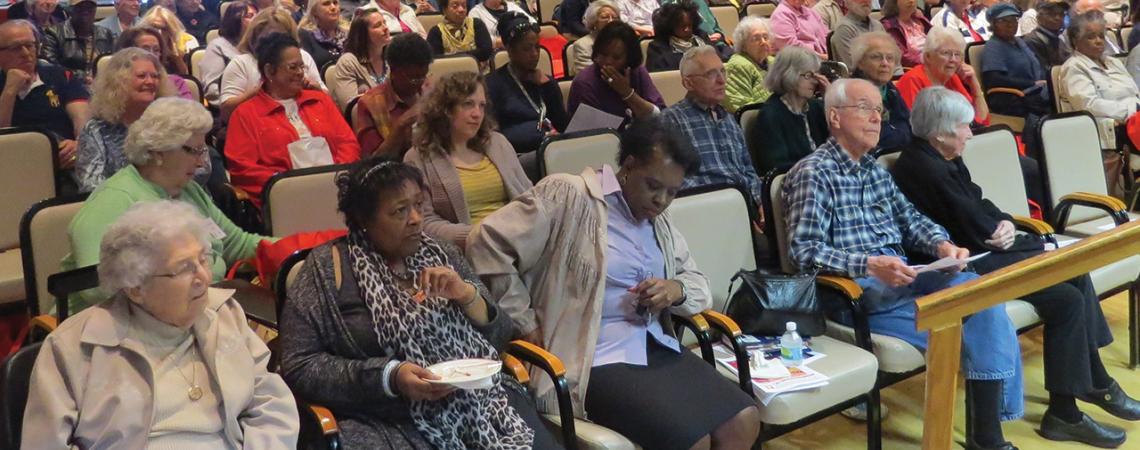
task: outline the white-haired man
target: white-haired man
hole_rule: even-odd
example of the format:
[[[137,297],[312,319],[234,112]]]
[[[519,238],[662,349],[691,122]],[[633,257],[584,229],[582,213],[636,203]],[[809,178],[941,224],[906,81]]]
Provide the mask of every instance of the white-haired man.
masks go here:
[[[140,20],[139,16],[140,10],[140,0],[116,0],[114,3],[115,14],[110,15],[95,23],[96,26],[110,30],[115,39],[118,39],[122,32],[129,28],[138,24]]]
[[[878,145],[882,110],[881,95],[877,87],[862,79],[841,79],[832,84],[825,95],[825,111],[831,137],[814,152],[800,160],[787,175],[782,192],[792,261],[802,270],[835,273],[853,278],[864,289],[860,302],[866,312],[871,332],[896,337],[925,350],[928,336],[915,328],[916,298],[978,277],[974,273],[960,272],[958,266],[950,270],[919,273],[908,263],[908,256],[967,258],[970,252],[951,243],[947,231],[923,215],[902,195],[887,171],[877,164],[870,152]],[[965,321],[962,346],[962,367],[967,379],[967,449],[1014,449],[1003,437],[999,421],[1017,419],[1024,414],[1020,354],[1016,333],[1001,305],[978,312]]]
[[[724,66],[714,47],[705,45],[692,48],[685,52],[680,63],[682,84],[687,91],[686,98],[662,112],[663,120],[681,131],[689,140],[702,159],[699,173],[685,178],[683,188],[718,184],[733,184],[743,187],[760,206],[762,197],[761,182],[756,172],[744,140],[742,129],[732,116],[720,105],[726,96],[727,75]],[[763,216],[761,207],[759,218]]]

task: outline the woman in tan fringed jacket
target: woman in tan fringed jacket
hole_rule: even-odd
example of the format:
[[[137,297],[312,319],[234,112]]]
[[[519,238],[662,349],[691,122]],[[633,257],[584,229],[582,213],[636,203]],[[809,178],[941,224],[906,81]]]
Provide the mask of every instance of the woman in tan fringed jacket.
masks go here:
[[[493,121],[486,116],[487,100],[481,77],[472,71],[445,75],[425,100],[420,120],[415,132],[414,147],[405,156],[405,162],[421,170],[429,188],[423,211],[426,232],[464,249],[473,226],[533,186],[523,170],[514,149],[503,135],[493,131]]]
[[[670,314],[693,315],[712,306],[707,278],[695,266],[684,238],[665,212],[686,177],[698,171],[701,161],[688,142],[654,118],[633,123],[623,134],[619,158],[620,170],[588,168],[579,175],[552,175],[486,219],[473,231],[466,254],[491,293],[489,298],[513,319],[518,335],[555,353],[565,365],[575,414],[617,431],[645,449],[748,448],[759,433],[759,414],[751,398],[711,366],[681,347],[671,331]],[[551,383],[543,377],[533,376],[539,409],[547,413],[557,410]]]

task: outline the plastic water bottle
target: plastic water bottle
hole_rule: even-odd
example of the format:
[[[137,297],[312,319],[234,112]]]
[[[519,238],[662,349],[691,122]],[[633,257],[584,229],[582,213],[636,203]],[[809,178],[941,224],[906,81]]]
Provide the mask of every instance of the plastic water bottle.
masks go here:
[[[786,331],[780,339],[780,346],[781,360],[785,366],[794,367],[798,367],[802,365],[803,361],[803,351],[804,347],[802,338],[797,332],[797,327],[795,322],[790,321],[786,323]]]

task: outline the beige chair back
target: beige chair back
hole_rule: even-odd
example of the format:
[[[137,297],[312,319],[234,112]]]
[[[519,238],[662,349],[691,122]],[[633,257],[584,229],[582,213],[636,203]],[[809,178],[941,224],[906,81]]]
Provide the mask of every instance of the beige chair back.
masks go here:
[[[457,72],[466,71],[479,73],[479,66],[477,61],[474,57],[467,55],[454,55],[441,58],[436,58],[432,63],[429,69],[429,77],[433,82],[437,81],[444,75]]]
[[[544,47],[540,47],[540,58],[538,64],[539,69],[545,74],[552,77],[554,76],[553,62],[552,57],[548,50]],[[506,50],[500,50],[494,54],[493,64],[495,68],[500,68],[509,62],[509,57]]]
[[[1126,53],[1128,53],[1130,49],[1128,49],[1128,40],[1132,31],[1132,26],[1130,25],[1119,29],[1120,40],[1121,44],[1121,48],[1125,50]]]
[[[983,74],[982,69],[981,56],[985,43],[979,42],[968,43],[966,47],[965,56],[966,61],[972,68],[975,74]],[[981,76],[977,79],[981,82]],[[986,88],[983,85],[983,90]]]
[[[783,203],[781,194],[782,188],[782,184],[786,177],[786,174],[781,174],[772,178],[769,194],[769,198],[765,199],[770,202],[772,217],[765,219],[774,224],[775,235],[778,248],[775,250],[779,256],[779,262],[782,270],[787,273],[797,273],[798,269],[792,261],[790,257],[790,245],[788,235],[788,230],[785,224],[786,207]]]
[[[279,173],[269,180],[265,189],[263,210],[267,230],[271,236],[285,236],[299,232],[318,231],[333,229],[342,229],[346,227],[342,216],[337,210],[338,190],[334,180],[341,171],[348,170],[346,165],[329,166],[295,170]]]
[[[666,106],[671,106],[684,99],[687,93],[681,82],[680,70],[671,70],[673,71],[651,72],[650,77],[665,101]]]
[[[113,5],[101,5],[96,8],[95,20],[97,21],[105,18],[115,14],[116,13]]]
[[[928,18],[932,18],[938,15],[938,13],[945,7],[941,6],[935,6],[930,9],[930,14]]]
[[[220,4],[219,9],[219,18],[224,17],[227,10],[232,4],[234,2],[230,1],[225,1]]]
[[[875,10],[877,11],[873,11],[869,14],[869,18],[873,21],[877,22],[881,22],[882,18],[883,18],[883,14],[881,10]]]
[[[72,220],[84,204],[81,200],[68,203],[63,199],[53,199],[35,205],[27,213],[21,222],[21,232],[22,236],[21,249],[24,265],[25,293],[32,315],[54,311],[55,301],[47,289],[47,278],[61,271],[61,260],[71,253],[71,244],[68,230]]]
[[[568,108],[568,103],[571,85],[573,80],[564,80],[558,82],[560,90],[561,91],[564,105],[564,108]]]
[[[207,46],[214,40],[220,36],[220,33],[219,29],[211,29],[206,32],[205,38],[205,46]]]
[[[110,60],[114,53],[108,53],[96,57],[94,70],[93,71],[92,76],[96,76],[105,69]]]
[[[748,105],[738,110],[739,117],[739,121],[745,141],[747,149],[749,150],[750,155],[754,154],[753,149],[757,149],[761,148],[759,143],[753,141],[758,137],[754,130],[758,123],[761,115],[759,105]],[[766,174],[757,174],[762,177]]]
[[[338,65],[334,62],[331,62],[326,64],[322,71],[321,75],[326,85],[329,84]]]
[[[620,140],[616,132],[609,130],[591,130],[557,136],[544,142],[536,155],[541,163],[540,174],[544,176],[557,173],[578,174],[588,167],[599,168],[605,164],[617,167],[617,158],[620,148]]]
[[[1047,184],[1051,203],[1056,204],[1063,195],[1079,192],[1108,195],[1102,159],[1097,125],[1092,116],[1085,112],[1075,112],[1047,118],[1041,125],[1042,158],[1044,177]],[[1074,205],[1069,216],[1068,225],[1105,217],[1105,213],[1096,209]]]
[[[877,158],[877,163],[882,167],[889,172],[892,170],[894,165],[897,161],[901,154],[900,152],[895,152],[882,155]]]
[[[553,14],[555,9],[563,0],[538,0],[539,16],[539,22],[544,23],[553,22]]]
[[[726,6],[714,6],[710,7],[712,13],[726,38],[731,38],[740,20],[740,16],[738,10],[733,6],[730,5]]]
[[[189,90],[195,101],[203,104],[203,99],[201,83],[194,77],[189,76],[184,78]]]
[[[577,54],[576,47],[572,45],[573,41],[568,41],[563,48],[563,62],[564,78],[572,78],[576,73],[573,61],[575,61]]]
[[[649,44],[653,41],[649,38],[645,38],[640,41],[640,45],[643,58],[642,65],[646,64]]]
[[[429,31],[436,26],[444,21],[443,15],[439,13],[433,13],[429,14],[422,14],[416,16],[421,25],[425,31]]]
[[[1006,128],[993,128],[975,135],[967,142],[962,158],[970,173],[972,181],[982,189],[982,196],[992,202],[1001,210],[1013,215],[1029,216],[1026,190],[1020,170],[1008,170],[1019,167],[1018,148],[1013,133]]]
[[[28,209],[40,201],[55,197],[55,165],[54,161],[57,150],[51,138],[43,132],[30,129],[17,128],[0,131],[0,178],[5,185],[0,191],[0,251],[19,247],[19,224],[22,217]]]
[[[746,6],[746,15],[765,18],[770,18],[777,6],[775,3],[753,3]]]
[[[1067,89],[1061,75],[1061,65],[1051,67],[1050,74],[1052,89],[1054,94],[1055,108],[1058,113],[1073,111],[1074,109],[1068,99]]]
[[[201,47],[191,51],[189,54],[189,66],[190,74],[195,78],[200,80],[202,79],[202,75],[200,66],[202,61],[206,55],[206,49]],[[216,30],[212,30],[210,31],[216,34]]]

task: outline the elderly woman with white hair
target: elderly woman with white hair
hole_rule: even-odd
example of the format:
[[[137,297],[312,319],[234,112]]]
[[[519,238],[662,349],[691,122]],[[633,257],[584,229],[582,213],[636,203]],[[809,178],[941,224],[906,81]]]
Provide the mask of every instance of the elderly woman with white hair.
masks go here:
[[[878,148],[882,151],[888,151],[910,144],[912,136],[909,120],[910,116],[909,108],[903,100],[899,91],[891,81],[899,66],[900,58],[900,51],[893,37],[885,32],[879,31],[861,34],[851,42],[850,55],[855,64],[852,77],[869,81],[878,87],[882,96],[883,114]]]
[[[74,173],[81,192],[90,192],[106,179],[128,164],[123,148],[129,126],[136,121],[156,98],[177,95],[176,91],[158,57],[152,53],[139,48],[129,47],[116,52],[96,78],[89,107],[92,117],[80,132]]]
[[[747,16],[737,26],[733,34],[734,53],[724,64],[727,79],[725,100],[721,103],[728,111],[733,112],[747,105],[764,102],[771,94],[764,84],[764,79],[773,60],[771,42],[771,35],[767,20],[759,17]]]
[[[588,33],[570,43],[573,59],[570,65],[570,72],[567,76],[572,76],[593,63],[592,56],[594,44],[598,31],[609,23],[622,20],[618,6],[609,0],[595,0],[589,4],[585,11],[583,22]]]
[[[972,263],[973,269],[982,275],[1043,253],[1043,240],[1038,236],[1016,233],[1013,218],[982,196],[982,189],[972,182],[970,173],[961,156],[972,134],[970,128],[973,112],[969,102],[942,86],[924,89],[915,101],[912,119],[915,136],[914,143],[903,150],[892,170],[895,183],[919,211],[945,227],[954,242],[975,254],[990,253]],[[1050,440],[1077,441],[1103,448],[1114,448],[1125,441],[1125,431],[1118,427],[1097,422],[1077,408],[1076,398],[1092,403],[1125,420],[1140,420],[1140,403],[1128,396],[1107,371],[1097,351],[1112,342],[1111,333],[1088,275],[1082,275],[1021,297],[1034,306],[1044,323],[1044,378],[1049,397],[1048,408],[1043,416],[1039,434]]]
[[[192,205],[176,200],[138,203],[121,215],[99,240],[99,276],[101,287],[112,295],[111,300],[69,318],[45,339],[32,372],[22,432],[24,448],[109,448],[291,449],[296,447],[299,422],[295,400],[281,377],[267,370],[271,352],[247,324],[243,310],[229,290],[211,288],[211,242],[217,230],[215,223],[199,214]]]
[[[189,204],[211,221],[208,269],[214,281],[222,280],[227,268],[238,260],[252,257],[259,242],[268,238],[241,230],[216,206],[208,192],[197,183],[191,182],[195,172],[204,166],[208,149],[205,144],[205,137],[212,125],[212,116],[200,103],[179,98],[164,98],[153,103],[129,129],[124,153],[130,164],[108,179],[90,196],[71,222],[69,229],[72,251],[61,264],[65,270],[97,264],[100,260],[98,243],[110,225],[132,205],[139,202],[172,199]],[[105,298],[98,292],[86,291],[72,298],[70,311],[74,312],[101,301]]]
[[[765,77],[765,84],[772,94],[763,104],[757,124],[753,129],[752,159],[758,174],[765,174],[773,169],[789,167],[824,143],[830,135],[822,101],[816,95],[826,91],[830,82],[818,72],[822,61],[813,51],[800,47],[787,47],[779,52]]]
[[[912,106],[920,90],[933,86],[943,86],[962,95],[975,107],[975,122],[987,126],[989,122],[989,109],[978,78],[970,65],[964,63],[965,42],[956,30],[949,28],[936,26],[928,32],[924,49],[922,64],[916,65],[899,79],[896,85],[908,107]]]

